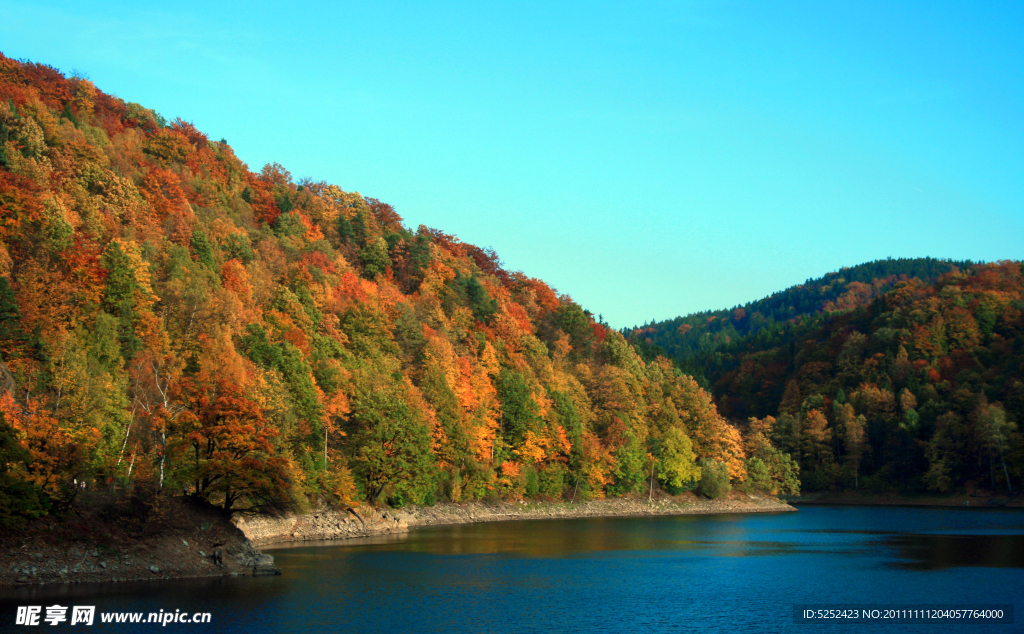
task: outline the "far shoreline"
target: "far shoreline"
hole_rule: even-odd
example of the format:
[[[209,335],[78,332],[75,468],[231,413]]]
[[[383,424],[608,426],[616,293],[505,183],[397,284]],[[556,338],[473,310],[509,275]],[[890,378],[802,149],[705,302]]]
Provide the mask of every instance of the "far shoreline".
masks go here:
[[[852,491],[842,492],[817,492],[783,499],[789,504],[796,506],[877,506],[977,509],[1024,509],[1024,498],[1019,493],[1012,496],[1005,495],[986,495],[962,493],[941,495],[937,494],[864,493]]]

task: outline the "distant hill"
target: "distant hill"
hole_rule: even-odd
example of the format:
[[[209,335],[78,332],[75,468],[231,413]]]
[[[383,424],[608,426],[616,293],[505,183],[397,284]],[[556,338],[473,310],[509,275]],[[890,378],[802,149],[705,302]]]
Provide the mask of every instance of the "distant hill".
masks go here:
[[[801,314],[784,323],[765,319],[758,327],[746,325],[757,313],[744,315],[738,308],[724,326],[723,311],[696,322],[684,317],[679,338],[697,349],[681,361],[697,367],[713,382],[712,391],[721,414],[735,421],[751,420],[767,430],[777,446],[800,462],[803,483],[808,489],[854,488],[952,491],[981,489],[1009,494],[1019,492],[1024,474],[1024,436],[1019,425],[1024,419],[1024,274],[1021,263],[972,264],[931,261],[909,261],[912,270],[934,274],[948,268],[936,281],[922,280],[921,276],[863,284],[846,281],[845,271],[791,290],[746,307],[784,308],[781,297],[806,295],[805,310],[820,302],[821,312]],[[835,286],[842,275],[846,289],[838,298],[855,295],[859,300],[840,306],[836,299],[820,300],[823,286]],[[660,324],[646,334],[653,341],[669,328]],[[696,342],[683,338],[698,328],[703,328]]]

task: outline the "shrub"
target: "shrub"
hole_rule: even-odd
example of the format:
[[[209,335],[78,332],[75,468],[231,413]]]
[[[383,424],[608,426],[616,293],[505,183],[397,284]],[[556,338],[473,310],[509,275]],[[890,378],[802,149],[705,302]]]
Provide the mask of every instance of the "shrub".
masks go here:
[[[561,496],[565,483],[565,471],[563,466],[558,463],[553,463],[544,467],[539,473],[539,493],[551,498],[557,498]]]
[[[701,468],[701,477],[696,490],[697,493],[711,499],[717,499],[725,496],[730,492],[731,488],[728,471],[725,464],[711,459],[701,458],[698,463]]]
[[[742,488],[743,490],[748,491],[757,490],[771,493],[774,485],[767,465],[760,459],[756,457],[751,457],[746,462],[746,468],[748,477]]]

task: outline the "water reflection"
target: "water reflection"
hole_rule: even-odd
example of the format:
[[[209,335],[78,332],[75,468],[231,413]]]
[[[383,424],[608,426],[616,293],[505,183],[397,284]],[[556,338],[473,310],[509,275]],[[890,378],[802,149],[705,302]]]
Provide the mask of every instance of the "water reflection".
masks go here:
[[[894,568],[910,570],[936,570],[963,567],[1024,568],[1024,523],[1019,520],[1024,515],[1019,512],[986,518],[979,512],[958,514],[948,511],[941,511],[944,521],[936,525],[924,525],[900,523],[887,530],[872,528],[827,528],[793,531],[805,538],[809,535],[846,536],[852,546],[850,552],[857,551],[867,554],[886,554],[891,559],[886,565]],[[983,521],[994,518],[994,523]]]
[[[737,515],[583,519],[472,524],[414,529],[411,533],[344,541],[323,541],[277,547],[279,553],[303,550],[303,555],[295,554],[295,560],[313,563],[324,554],[303,549],[318,548],[355,552],[400,552],[450,556],[497,555],[537,558],[599,556],[603,553],[657,552],[677,552],[708,557],[764,557],[806,555],[840,555],[882,557],[887,565],[914,570],[936,570],[958,566],[1024,568],[1024,524],[1019,513],[997,517],[943,510],[936,530],[955,530],[958,534],[936,534],[935,515],[894,515],[890,509],[872,509],[848,515],[838,508],[834,518],[845,518],[857,527],[774,526],[770,518]]]
[[[357,551],[394,551],[458,556],[467,555],[511,555],[542,558],[561,557],[604,552],[682,550],[708,551],[717,550],[730,555],[770,552],[796,548],[795,542],[758,540],[757,529],[735,515],[697,517],[691,516],[640,518],[604,518],[528,521],[458,525],[415,529],[409,533],[353,540],[308,542],[271,547],[276,552],[286,552],[313,547]]]
[[[892,562],[891,566],[913,570],[937,570],[963,566],[1001,568],[1024,568],[1024,535],[892,535],[880,541],[881,545],[894,549],[903,561]]]

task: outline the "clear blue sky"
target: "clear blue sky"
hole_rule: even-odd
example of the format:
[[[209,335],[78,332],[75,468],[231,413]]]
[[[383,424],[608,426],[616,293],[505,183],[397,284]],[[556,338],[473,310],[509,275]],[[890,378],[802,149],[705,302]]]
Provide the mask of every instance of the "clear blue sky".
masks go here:
[[[102,90],[194,123],[214,139],[226,138],[252,170],[277,160],[296,176],[322,180],[392,203],[411,227],[426,224],[498,252],[508,267],[545,280],[618,328],[743,303],[833,270],[877,258],[929,256],[979,260],[1024,259],[1024,2],[653,2],[647,3],[457,2],[197,2],[161,3],[34,0],[6,5],[0,23],[0,52],[88,75]]]

